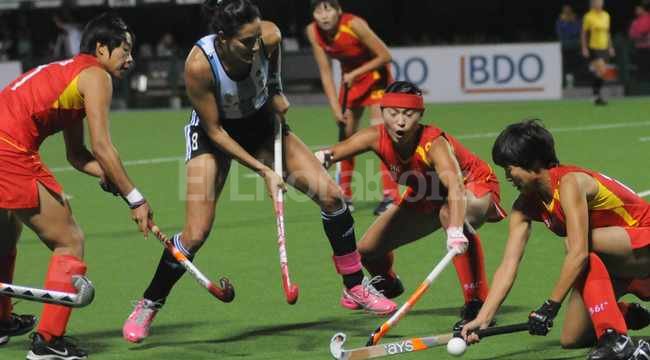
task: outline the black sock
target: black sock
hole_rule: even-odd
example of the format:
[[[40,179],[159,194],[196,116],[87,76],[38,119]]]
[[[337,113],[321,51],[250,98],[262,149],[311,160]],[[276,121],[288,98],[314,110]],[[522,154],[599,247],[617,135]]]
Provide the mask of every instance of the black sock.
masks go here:
[[[182,276],[186,271],[184,267],[165,249],[162,254],[155,274],[149,286],[144,293],[144,298],[156,302],[163,304],[175,284]],[[174,239],[176,244],[178,242],[177,238],[181,235],[176,235]],[[194,255],[186,255],[190,261]],[[181,251],[185,252],[183,247]]]
[[[341,256],[349,254],[356,251],[356,240],[354,230],[354,221],[347,205],[343,204],[343,208],[327,214],[325,211],[321,211],[321,215],[325,232],[329,240],[335,256]],[[360,270],[352,274],[342,275],[344,284],[347,288],[351,288],[361,283],[363,279],[363,272]]]
[[[601,90],[603,86],[604,80],[601,78],[597,76],[595,76],[592,86],[593,94],[595,97],[600,98],[601,96]]]

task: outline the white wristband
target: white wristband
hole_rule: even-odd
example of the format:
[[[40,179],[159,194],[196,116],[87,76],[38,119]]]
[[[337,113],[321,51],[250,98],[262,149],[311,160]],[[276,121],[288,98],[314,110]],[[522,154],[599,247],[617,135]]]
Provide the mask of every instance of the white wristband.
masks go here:
[[[453,238],[462,237],[464,236],[463,229],[462,227],[448,227],[446,231],[448,236]]]
[[[129,205],[131,208],[136,207],[142,204],[145,200],[143,196],[137,189],[138,188],[133,188],[133,190],[126,196],[126,200]]]

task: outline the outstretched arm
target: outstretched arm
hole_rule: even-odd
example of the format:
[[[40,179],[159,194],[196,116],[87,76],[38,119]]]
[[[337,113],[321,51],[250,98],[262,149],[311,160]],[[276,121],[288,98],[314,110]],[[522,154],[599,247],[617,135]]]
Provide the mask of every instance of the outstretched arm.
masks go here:
[[[473,342],[478,341],[477,335],[470,335],[475,329],[487,327],[508,295],[515,281],[520,263],[523,256],[526,244],[530,236],[531,226],[531,221],[521,209],[521,197],[515,203],[509,219],[509,231],[508,238],[501,263],[495,272],[488,295],[476,319],[465,325],[461,333],[464,338]]]
[[[372,150],[376,152],[378,151],[377,144],[379,137],[379,131],[377,126],[372,126],[359,131],[352,136],[341,142],[336,144],[329,148],[321,150],[316,152],[315,155],[324,167],[328,168],[334,163],[357,155]]]

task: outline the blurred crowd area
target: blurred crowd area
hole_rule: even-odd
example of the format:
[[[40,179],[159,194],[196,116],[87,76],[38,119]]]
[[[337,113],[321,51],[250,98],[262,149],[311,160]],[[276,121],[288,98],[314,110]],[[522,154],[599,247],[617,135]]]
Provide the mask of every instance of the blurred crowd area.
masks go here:
[[[571,86],[581,73],[588,72],[580,55],[579,41],[582,17],[589,9],[589,0],[547,1],[494,0],[487,1],[463,0],[449,1],[429,0],[340,0],[344,10],[365,18],[376,33],[390,46],[423,46],[550,41],[561,41],[563,49],[565,80]],[[46,62],[69,57],[76,53],[83,24],[95,15],[106,10],[113,10],[123,17],[136,33],[135,59],[139,66],[154,67],[140,72],[163,71],[173,93],[177,92],[184,57],[195,41],[208,32],[200,5],[148,5],[129,8],[84,7],[10,10],[0,11],[0,61],[19,60],[25,70]],[[605,7],[612,19],[611,31],[620,61],[631,68],[633,76],[650,76],[650,55],[650,0],[606,0]],[[283,33],[283,48],[286,55],[303,54],[306,60],[311,52],[303,30],[311,20],[309,0],[253,0],[260,8],[263,17],[276,23]],[[156,78],[149,76],[150,84]]]

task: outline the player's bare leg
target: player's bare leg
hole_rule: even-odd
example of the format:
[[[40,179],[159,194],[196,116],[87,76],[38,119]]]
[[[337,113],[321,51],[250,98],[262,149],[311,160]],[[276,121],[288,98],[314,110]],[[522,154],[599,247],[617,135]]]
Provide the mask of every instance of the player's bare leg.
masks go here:
[[[218,158],[216,154],[208,153],[194,157],[186,163],[186,178],[187,182],[186,195],[186,216],[184,230],[172,238],[175,246],[190,258],[197,252],[209,235],[214,220],[216,203],[225,183],[230,165],[230,160],[224,157]],[[163,250],[156,272],[149,286],[145,291],[142,299],[137,301],[133,310],[123,326],[123,336],[126,341],[138,343],[149,335],[150,327],[154,319],[174,285],[186,271],[167,251]]]
[[[16,216],[12,211],[0,209],[0,248],[0,282],[7,283],[13,283],[13,279],[17,249],[16,245],[22,229],[22,225]],[[33,315],[18,315],[13,313],[13,308],[11,298],[4,296],[0,296],[0,345],[6,344],[12,336],[17,336],[22,335],[32,330],[36,322],[36,317]]]
[[[356,241],[354,231],[354,222],[349,209],[343,200],[343,196],[340,190],[305,144],[290,132],[285,138],[285,159],[287,178],[287,182],[308,196],[320,206],[324,230],[330,242],[334,253],[333,260],[337,271],[343,278],[343,282],[345,286],[341,303],[344,307],[352,309],[362,308],[379,315],[384,315],[392,312],[397,308],[396,304],[387,299],[375,290],[371,282],[364,278],[359,253],[356,247]]]
[[[397,183],[393,180],[387,167],[382,161],[379,161],[379,168],[382,185],[382,199],[375,209],[374,209],[372,214],[379,215],[388,209],[389,207],[394,206],[399,197],[399,192]],[[370,116],[370,125],[378,125],[383,123],[383,119],[381,113],[381,109],[379,104],[374,104],[369,106]]]
[[[352,195],[353,197],[351,186],[355,165],[355,158],[351,158],[340,161],[340,168],[341,170],[338,178],[339,184],[346,202],[351,211],[355,211],[352,200]],[[358,131],[364,111],[364,107],[356,107],[358,108],[349,109],[345,115],[348,121],[347,121],[345,130],[346,138],[350,137]]]
[[[454,331],[459,330],[467,323],[476,317],[486,298],[489,290],[489,286],[485,269],[484,251],[480,237],[477,231],[485,222],[494,207],[492,196],[489,192],[478,199],[471,191],[466,190],[466,220],[473,228],[464,227],[464,233],[469,241],[469,246],[465,253],[455,256],[453,261],[460,284],[464,299],[464,304],[461,309],[460,314],[461,319],[453,325]],[[446,204],[440,211],[441,224],[447,228],[449,209]]]
[[[45,288],[58,291],[75,292],[71,279],[73,275],[86,275],[86,265],[83,261],[84,237],[82,232],[73,217],[68,203],[59,196],[53,193],[38,183],[39,198],[40,208],[19,210],[15,212],[21,222],[34,231],[39,237],[53,252],[45,282]],[[64,335],[71,312],[71,308],[59,305],[45,304],[37,331],[33,334],[31,351],[27,355],[27,359],[39,359],[57,355],[52,349],[58,352],[67,354],[65,359],[86,359],[86,352],[65,340]]]

